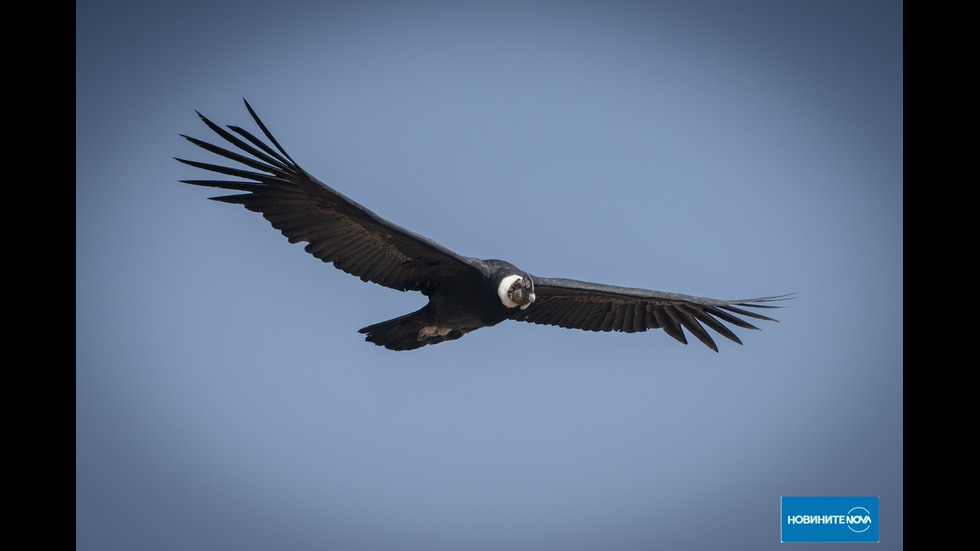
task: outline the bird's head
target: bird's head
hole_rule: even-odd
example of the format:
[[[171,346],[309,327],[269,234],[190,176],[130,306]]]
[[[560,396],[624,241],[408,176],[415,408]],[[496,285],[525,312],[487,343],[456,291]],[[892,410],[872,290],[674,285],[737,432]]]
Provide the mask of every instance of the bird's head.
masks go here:
[[[504,277],[498,287],[498,295],[504,305],[509,308],[519,308],[522,310],[526,309],[535,299],[534,286],[533,280],[529,274],[525,273],[521,276],[512,274]]]

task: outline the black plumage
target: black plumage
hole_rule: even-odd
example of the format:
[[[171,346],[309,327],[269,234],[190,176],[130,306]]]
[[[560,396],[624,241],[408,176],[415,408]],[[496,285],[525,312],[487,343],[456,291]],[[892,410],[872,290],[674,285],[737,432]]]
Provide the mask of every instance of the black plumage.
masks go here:
[[[775,321],[766,316],[743,308],[776,308],[768,303],[786,296],[739,300],[723,300],[529,275],[508,262],[464,257],[430,239],[389,222],[311,176],[287,154],[246,101],[245,106],[272,147],[242,127],[230,125],[226,130],[197,113],[207,126],[239,151],[229,150],[195,138],[183,136],[193,144],[245,167],[231,167],[182,159],[176,159],[191,166],[235,178],[231,180],[183,180],[182,183],[245,192],[211,198],[217,201],[239,205],[261,214],[292,243],[306,242],[305,251],[364,281],[403,291],[417,291],[428,297],[428,303],[418,311],[361,329],[367,341],[395,350],[407,350],[454,339],[479,328],[495,325],[507,319],[594,331],[640,332],[659,328],[686,345],[685,329],[716,352],[717,346],[704,326],[741,345],[741,341],[724,323],[747,329],[758,329],[741,318]]]

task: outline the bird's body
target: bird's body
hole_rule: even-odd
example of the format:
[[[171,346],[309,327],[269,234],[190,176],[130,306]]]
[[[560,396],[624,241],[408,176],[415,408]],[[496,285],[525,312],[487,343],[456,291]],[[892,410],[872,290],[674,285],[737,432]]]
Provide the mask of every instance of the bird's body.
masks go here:
[[[722,321],[744,328],[756,329],[738,316],[774,321],[765,316],[739,307],[773,308],[765,303],[784,297],[728,301],[570,280],[534,277],[506,261],[477,259],[459,255],[434,241],[389,222],[311,176],[289,157],[247,103],[246,107],[274,149],[244,129],[230,125],[231,133],[201,116],[204,123],[241,152],[236,152],[185,136],[191,143],[257,171],[178,159],[184,163],[241,180],[184,180],[190,184],[246,192],[212,199],[240,205],[261,214],[293,243],[306,242],[306,252],[364,280],[402,291],[417,291],[428,297],[428,303],[418,311],[360,329],[368,341],[393,350],[408,350],[459,338],[466,333],[510,319],[586,330],[636,332],[659,328],[685,344],[684,327],[712,349],[718,348],[701,323],[737,343],[741,342]]]
[[[392,349],[406,350],[457,338],[477,329],[496,325],[512,316],[514,308],[519,308],[520,303],[514,301],[508,302],[517,306],[508,307],[501,298],[501,287],[505,293],[515,281],[520,282],[526,277],[515,267],[505,261],[468,259],[476,269],[473,274],[433,287],[427,304],[418,311],[395,319],[365,327],[359,331],[367,335],[366,340]]]

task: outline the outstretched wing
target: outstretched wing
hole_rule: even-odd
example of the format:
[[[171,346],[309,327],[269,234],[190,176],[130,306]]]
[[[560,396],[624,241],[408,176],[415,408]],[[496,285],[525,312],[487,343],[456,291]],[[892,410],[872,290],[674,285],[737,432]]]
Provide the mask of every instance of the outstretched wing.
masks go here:
[[[590,283],[567,279],[539,278],[533,277],[536,300],[526,309],[515,313],[511,319],[566,328],[600,331],[642,332],[651,329],[661,329],[680,342],[687,344],[684,327],[712,350],[719,350],[704,325],[740,345],[740,340],[723,322],[747,329],[758,329],[738,316],[770,321],[777,321],[766,316],[739,308],[777,308],[764,303],[785,299],[789,295],[742,300],[719,300],[686,295]]]
[[[364,280],[395,289],[429,292],[435,282],[462,277],[477,269],[468,259],[427,238],[387,221],[308,174],[282,148],[246,101],[245,106],[274,149],[241,127],[228,125],[229,132],[197,113],[205,124],[240,152],[230,150],[184,135],[187,140],[208,151],[257,171],[181,159],[177,160],[188,165],[232,177],[239,180],[182,180],[188,184],[239,191],[246,193],[211,198],[217,201],[242,205],[249,210],[260,213],[292,243],[307,242],[305,250],[314,256]]]

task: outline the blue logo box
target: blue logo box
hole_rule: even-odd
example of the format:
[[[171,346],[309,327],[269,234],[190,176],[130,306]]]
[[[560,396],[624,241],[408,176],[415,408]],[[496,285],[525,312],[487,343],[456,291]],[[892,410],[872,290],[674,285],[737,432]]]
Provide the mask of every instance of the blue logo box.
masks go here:
[[[879,542],[879,497],[868,497],[782,496],[781,501],[781,542]]]

